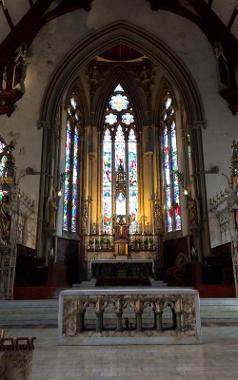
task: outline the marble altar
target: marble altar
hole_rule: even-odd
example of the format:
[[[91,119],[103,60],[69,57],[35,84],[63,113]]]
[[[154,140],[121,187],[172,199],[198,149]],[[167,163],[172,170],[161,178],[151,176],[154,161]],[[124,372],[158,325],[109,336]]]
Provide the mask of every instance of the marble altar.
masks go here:
[[[190,344],[199,343],[201,338],[201,328],[199,295],[197,291],[189,288],[138,288],[134,289],[120,288],[110,288],[106,289],[75,289],[62,291],[59,296],[59,316],[58,323],[59,343],[63,345],[79,345],[146,344]],[[123,325],[123,312],[128,306],[134,311],[136,324],[134,329],[125,329]],[[149,329],[143,329],[143,312],[146,307],[150,307],[154,314],[154,318],[155,322],[153,327]],[[174,322],[170,329],[163,329],[163,310],[167,307],[171,308]],[[89,308],[93,309],[95,320],[95,328],[87,329],[84,328],[86,310]],[[116,328],[104,328],[103,314],[110,309],[115,322]]]

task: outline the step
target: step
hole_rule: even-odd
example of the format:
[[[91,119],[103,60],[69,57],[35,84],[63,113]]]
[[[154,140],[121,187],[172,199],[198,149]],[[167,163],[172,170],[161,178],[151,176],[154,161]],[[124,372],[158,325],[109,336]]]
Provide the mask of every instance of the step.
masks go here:
[[[58,310],[58,300],[55,299],[51,300],[41,300],[7,301],[9,300],[0,301],[0,327],[15,326],[57,326]],[[220,299],[214,299],[200,299],[200,309],[202,324],[238,324],[238,298]],[[151,325],[153,322],[153,313],[146,309],[143,314],[143,320],[146,325]],[[108,321],[113,324],[115,323],[115,315],[113,309],[109,308],[105,314],[104,318]],[[94,314],[93,310],[88,309],[87,314],[87,320],[89,324],[94,323]],[[132,320],[134,319],[134,314],[132,310],[126,310],[123,314],[123,318],[127,317]],[[169,310],[164,312],[164,318],[165,322],[169,322],[171,319],[171,314]]]

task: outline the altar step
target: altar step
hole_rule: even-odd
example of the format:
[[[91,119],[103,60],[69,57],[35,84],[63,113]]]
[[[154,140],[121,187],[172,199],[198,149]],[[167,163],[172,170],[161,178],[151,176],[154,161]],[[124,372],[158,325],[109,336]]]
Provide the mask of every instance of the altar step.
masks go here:
[[[35,326],[40,327],[53,326],[57,327],[58,307],[58,300],[53,299],[51,300],[6,301],[0,301],[0,327],[20,327]],[[237,324],[238,318],[238,298],[222,299],[209,298],[211,299],[201,299],[201,319],[203,325],[222,324]],[[153,322],[153,315],[151,312],[145,311],[143,318],[145,326],[150,326]],[[114,314],[112,310],[109,310],[104,317],[108,324],[114,324],[115,322]],[[87,317],[89,325],[94,323],[94,316],[93,311],[88,310]],[[123,316],[124,319],[127,316],[133,323],[134,317],[132,310],[127,310]],[[167,310],[164,316],[165,323],[170,323],[171,319],[171,313]]]
[[[84,288],[95,288],[96,284],[96,280],[97,279],[93,278],[89,281],[84,281],[79,284],[77,284],[73,285],[73,288],[81,289]],[[165,287],[168,285],[164,282],[159,280],[154,280],[153,278],[149,278],[150,286],[153,287]],[[104,287],[107,288],[107,286]]]

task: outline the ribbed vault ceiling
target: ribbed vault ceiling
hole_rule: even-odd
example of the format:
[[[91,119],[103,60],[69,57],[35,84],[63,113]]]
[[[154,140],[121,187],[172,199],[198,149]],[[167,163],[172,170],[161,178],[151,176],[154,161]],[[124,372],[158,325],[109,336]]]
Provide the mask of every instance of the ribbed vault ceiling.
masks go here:
[[[0,11],[0,44],[15,27],[20,20],[21,20],[37,1],[37,0],[1,0],[0,1],[1,6]],[[238,39],[238,18],[236,15],[238,8],[238,0],[201,0],[209,5],[210,9],[218,16],[225,26],[229,28],[230,32]],[[192,12],[197,13],[192,7],[188,0],[178,0],[179,3],[185,7]],[[56,6],[61,1],[53,1],[51,7],[55,5]],[[176,0],[167,0],[168,3],[178,2]],[[152,3],[159,3],[163,3],[163,1],[156,1],[156,0]],[[39,0],[38,1],[42,2],[45,0]],[[228,24],[232,22],[232,26]],[[80,3],[80,0],[77,1]]]

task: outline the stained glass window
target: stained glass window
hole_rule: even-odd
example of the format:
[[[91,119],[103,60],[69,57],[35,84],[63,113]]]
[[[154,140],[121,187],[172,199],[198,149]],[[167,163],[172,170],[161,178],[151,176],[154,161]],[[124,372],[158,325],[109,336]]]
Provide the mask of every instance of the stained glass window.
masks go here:
[[[109,114],[105,116],[105,123],[107,124],[114,125],[117,121],[117,115],[113,114],[114,113],[109,113]]]
[[[130,232],[132,233],[136,233],[138,225],[138,185],[137,162],[137,147],[135,134],[133,129],[131,129],[129,134],[128,145],[128,169],[129,185],[128,183],[129,191],[128,190],[129,198],[129,213],[131,221]]]
[[[122,95],[118,93],[118,94],[112,96],[110,101],[109,103],[112,109],[120,112],[120,111],[125,110],[128,108],[128,98],[124,95]]]
[[[67,111],[66,138],[65,161],[64,186],[63,213],[63,230],[70,233],[76,233],[78,228],[79,222],[78,210],[79,206],[79,178],[80,156],[80,108],[78,100],[76,96],[72,95],[70,99],[69,104]]]
[[[103,159],[103,184],[102,207],[103,233],[112,234],[112,226],[113,217],[119,215],[130,216],[130,233],[136,233],[138,230],[138,193],[137,156],[137,142],[135,120],[134,114],[130,104],[129,99],[120,83],[115,88],[109,100],[105,115],[105,128],[103,140],[103,151],[102,155]]]
[[[124,91],[121,85],[119,84],[118,84],[115,89],[114,92],[124,92]]]
[[[107,128],[104,135],[103,146],[103,226],[104,232],[110,234],[112,231],[112,144],[111,139],[110,132]]]
[[[126,196],[121,192],[119,193],[118,194],[116,198],[116,215],[126,215]]]
[[[165,98],[163,103],[161,116],[162,124],[162,134],[161,138],[162,148],[162,156],[163,178],[164,191],[165,211],[166,231],[169,232],[181,230],[181,207],[179,186],[177,172],[178,174],[178,156],[177,152],[176,129],[176,124],[175,113],[173,105],[173,101],[171,95],[168,93]]]
[[[125,170],[125,139],[122,127],[120,124],[117,129],[116,135],[115,138],[115,170],[117,171],[120,165],[124,168],[122,169]]]
[[[124,124],[129,125],[133,123],[134,123],[134,118],[133,114],[129,113],[126,113],[122,115],[122,121]]]
[[[3,176],[5,176],[6,173],[5,173],[7,157],[6,156],[4,153],[4,149],[6,148],[6,144],[0,139],[0,177]]]

